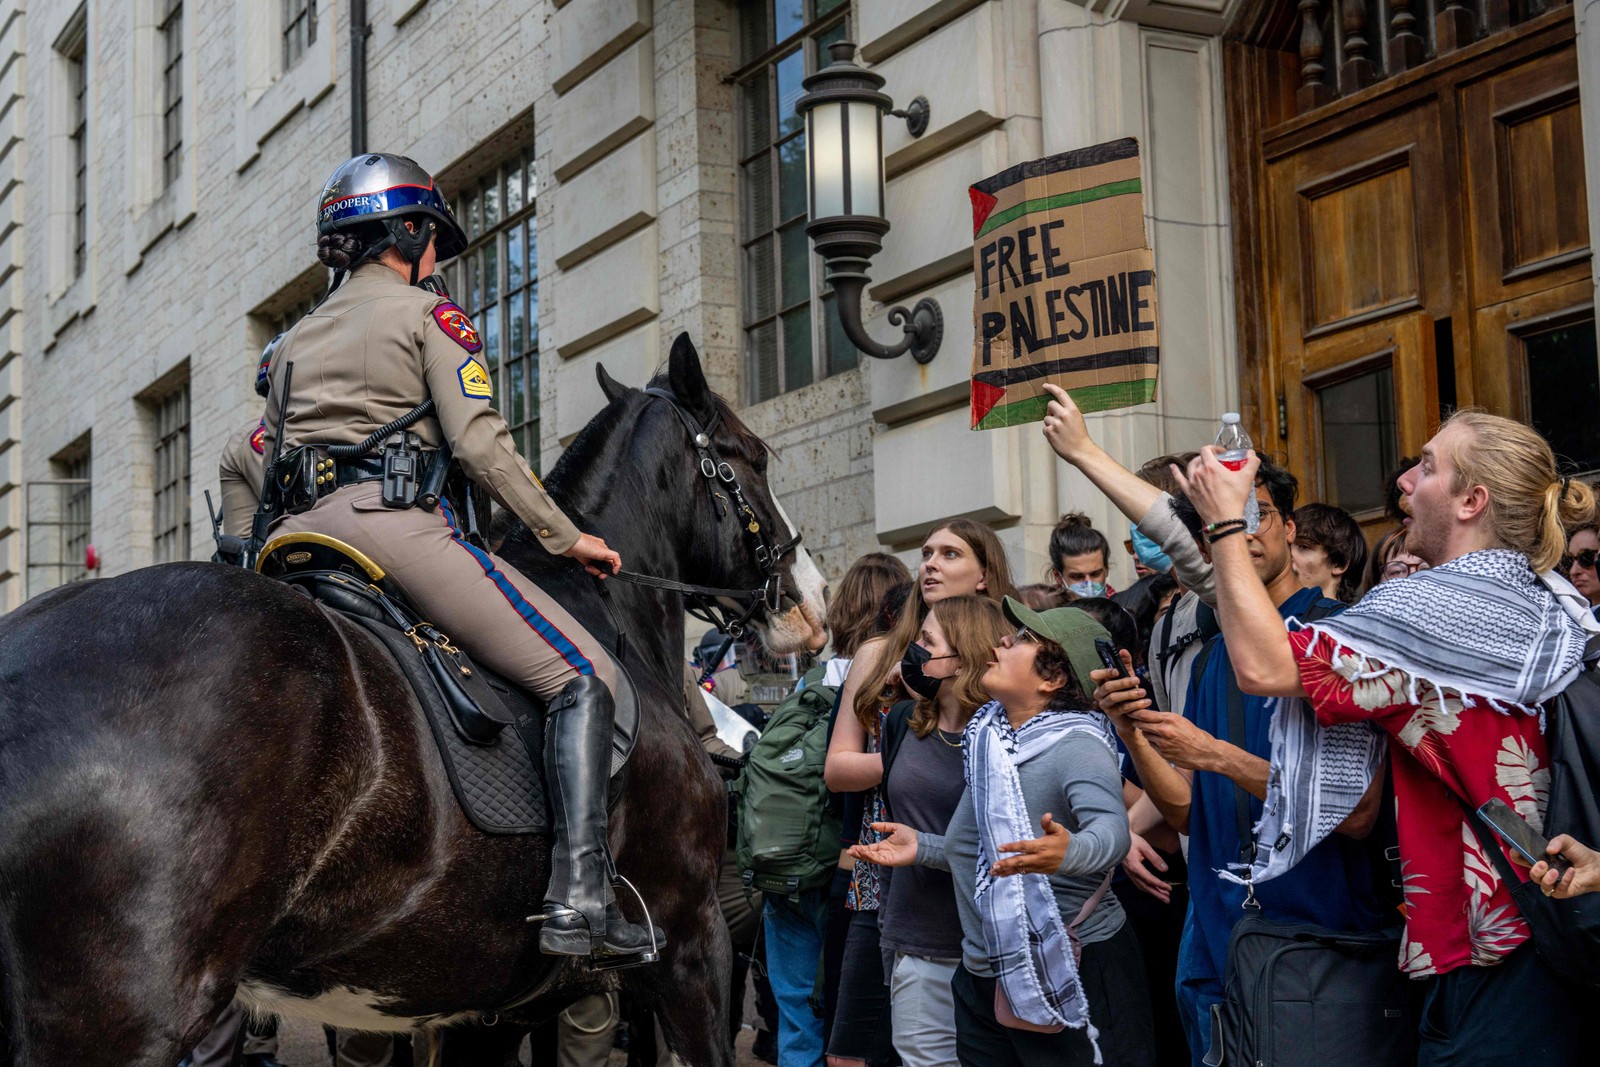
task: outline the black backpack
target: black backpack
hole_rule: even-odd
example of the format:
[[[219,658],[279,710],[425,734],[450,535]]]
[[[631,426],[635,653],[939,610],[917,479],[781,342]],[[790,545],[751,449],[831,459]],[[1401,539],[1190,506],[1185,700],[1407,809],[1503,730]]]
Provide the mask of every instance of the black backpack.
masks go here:
[[[1600,781],[1600,668],[1588,665],[1566,689],[1543,704],[1551,775],[1544,829],[1549,838],[1564,833],[1590,847],[1600,847],[1600,804],[1594,789]],[[1478,837],[1529,926],[1537,954],[1551,971],[1591,994],[1600,992],[1600,893],[1561,900],[1550,897],[1511,865],[1486,825],[1469,806],[1463,805]]]

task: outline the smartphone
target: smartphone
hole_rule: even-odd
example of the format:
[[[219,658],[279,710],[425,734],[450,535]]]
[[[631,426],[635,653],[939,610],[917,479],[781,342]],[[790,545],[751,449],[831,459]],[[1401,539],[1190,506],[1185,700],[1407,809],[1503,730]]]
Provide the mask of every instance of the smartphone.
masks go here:
[[[1546,861],[1559,872],[1563,873],[1572,865],[1564,857],[1546,855],[1548,841],[1539,834],[1504,801],[1493,797],[1478,809],[1478,814],[1497,836],[1527,861],[1530,866],[1541,861]]]
[[[1096,638],[1094,644],[1101,660],[1105,668],[1116,671],[1119,678],[1125,678],[1129,676],[1127,668],[1120,657],[1116,648],[1111,641],[1105,638]]]

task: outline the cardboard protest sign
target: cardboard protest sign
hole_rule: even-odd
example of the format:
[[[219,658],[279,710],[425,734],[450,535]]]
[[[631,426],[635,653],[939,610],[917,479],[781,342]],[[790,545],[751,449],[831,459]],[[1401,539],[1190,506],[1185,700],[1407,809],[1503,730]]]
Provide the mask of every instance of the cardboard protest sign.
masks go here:
[[[1138,142],[1129,138],[1021,164],[970,187],[974,223],[975,337],[971,378],[972,429],[987,429],[1041,420],[1049,397],[1042,387],[1047,381],[1066,389],[1085,413],[1152,401],[1159,369],[1154,256],[1146,241]]]

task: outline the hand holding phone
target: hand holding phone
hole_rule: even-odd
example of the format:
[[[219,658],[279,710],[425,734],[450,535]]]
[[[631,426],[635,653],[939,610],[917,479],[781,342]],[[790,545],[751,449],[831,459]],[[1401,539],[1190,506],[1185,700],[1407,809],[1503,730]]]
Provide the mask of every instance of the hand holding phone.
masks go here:
[[[1117,678],[1126,678],[1130,676],[1127,668],[1113,643],[1107,638],[1096,638],[1094,642],[1096,650],[1105,669],[1117,671]]]
[[[1501,798],[1491,798],[1478,809],[1478,814],[1494,833],[1527,862],[1529,868],[1543,860],[1559,872],[1564,873],[1572,864],[1561,855],[1552,856],[1547,854],[1548,841],[1539,834]]]

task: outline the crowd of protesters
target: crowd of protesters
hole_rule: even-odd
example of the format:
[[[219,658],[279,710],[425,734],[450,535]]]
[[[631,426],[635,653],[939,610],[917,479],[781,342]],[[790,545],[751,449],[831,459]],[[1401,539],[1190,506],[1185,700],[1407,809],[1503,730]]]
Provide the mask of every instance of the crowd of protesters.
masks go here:
[[[1404,928],[1393,965],[1413,979],[1421,1014],[1407,1056],[1420,1064],[1578,1061],[1577,992],[1543,965],[1509,892],[1463,813],[1495,797],[1540,828],[1548,760],[1538,710],[1600,646],[1600,543],[1591,488],[1560,477],[1548,444],[1525,425],[1471,411],[1457,413],[1388,484],[1391,529],[1369,531],[1338,506],[1298,500],[1299,485],[1284,465],[1258,452],[1237,472],[1219,463],[1215,449],[1157,457],[1130,471],[1099,448],[1070,398],[1056,391],[1043,427],[1050,446],[1125,514],[1136,582],[1120,593],[1111,587],[1112,542],[1081,513],[1064,516],[1051,537],[1049,572],[1018,589],[994,530],[956,519],[929,532],[914,572],[884,553],[862,557],[843,578],[829,612],[835,651],[826,676],[840,691],[827,752],[826,782],[846,811],[834,886],[764,903],[764,954],[777,1011],[778,1067],[1071,1064],[1201,1065],[1217,1038],[1234,928],[1248,905],[1264,918],[1359,934]],[[1600,855],[1563,834],[1549,844],[1573,866],[1520,868],[1550,895],[1565,897],[1600,889]],[[1531,626],[1484,620],[1480,611],[1501,611]],[[1096,639],[1116,649],[1120,669],[1104,663]],[[1252,492],[1259,518],[1243,519]]]
[[[862,556],[836,585],[829,609],[832,657],[807,678],[836,692],[822,773],[842,826],[833,881],[787,894],[747,892],[731,847],[718,893],[738,958],[731,989],[736,1032],[748,979],[758,986],[755,1056],[781,1067],[1024,1067],[1084,1064],[1174,1067],[1231,1062],[1223,1046],[1236,929],[1245,915],[1357,936],[1395,934],[1394,970],[1413,980],[1402,1062],[1431,1065],[1581,1062],[1581,990],[1548,969],[1490,849],[1498,849],[1548,896],[1564,899],[1600,890],[1600,844],[1557,833],[1536,865],[1474,832],[1470,810],[1497,799],[1542,831],[1551,765],[1540,708],[1600,652],[1600,527],[1592,488],[1561,476],[1548,444],[1528,426],[1475,411],[1458,412],[1388,479],[1384,522],[1364,526],[1339,506],[1303,501],[1286,465],[1258,452],[1232,470],[1213,448],[1156,457],[1130,471],[1099,447],[1070,397],[1053,391],[1042,430],[1052,449],[1125,515],[1134,583],[1112,589],[1113,542],[1081,512],[1061,517],[1040,582],[1016,586],[1000,536],[983,523],[954,518],[928,533],[914,570],[884,552]],[[607,993],[572,1005],[546,1037],[572,1067],[604,1063],[622,1032],[634,1067],[667,1062],[652,1022]],[[270,1034],[242,1033],[242,1015],[195,1065],[242,1050],[250,1063],[277,1067]],[[684,695],[697,732],[726,766],[741,754],[719,741],[691,673]],[[1298,1036],[1303,1060],[1350,1063],[1342,1038],[1309,1025]],[[717,695],[731,705],[744,695],[727,662],[707,665]],[[386,1045],[368,1061],[344,1052],[338,1062],[404,1063],[409,1049]],[[728,652],[713,632],[696,658]]]

